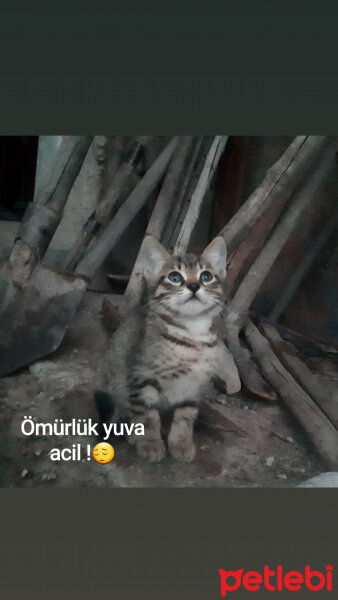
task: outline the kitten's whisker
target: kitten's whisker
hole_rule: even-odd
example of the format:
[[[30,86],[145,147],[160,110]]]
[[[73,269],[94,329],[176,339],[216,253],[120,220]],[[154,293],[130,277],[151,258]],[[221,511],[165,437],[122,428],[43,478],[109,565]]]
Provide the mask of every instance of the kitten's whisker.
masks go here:
[[[162,295],[161,296],[141,305],[139,306],[142,307],[146,307],[157,302],[157,303],[164,299],[168,298],[170,295],[169,293],[165,295],[160,294]]]

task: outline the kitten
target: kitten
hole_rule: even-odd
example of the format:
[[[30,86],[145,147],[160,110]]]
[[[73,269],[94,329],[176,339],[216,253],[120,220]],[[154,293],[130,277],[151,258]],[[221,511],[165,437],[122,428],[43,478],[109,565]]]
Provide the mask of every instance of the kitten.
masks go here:
[[[241,388],[236,367],[229,351],[213,329],[213,320],[223,311],[225,299],[223,285],[226,273],[226,246],[222,237],[215,237],[199,259],[191,254],[181,257],[171,257],[161,244],[148,235],[143,245],[144,272],[147,282],[149,301],[146,306],[146,315],[141,320],[137,311],[124,321],[112,338],[104,363],[101,376],[101,390],[113,396],[115,407],[115,418],[131,418],[133,422],[144,423],[145,436],[135,436],[132,441],[136,444],[139,455],[151,461],[159,461],[165,456],[165,446],[161,436],[160,411],[172,407],[174,413],[168,440],[169,453],[177,460],[190,461],[194,458],[193,428],[199,405],[212,377],[219,376],[226,382],[228,372],[232,371],[232,382],[235,374],[235,392]]]

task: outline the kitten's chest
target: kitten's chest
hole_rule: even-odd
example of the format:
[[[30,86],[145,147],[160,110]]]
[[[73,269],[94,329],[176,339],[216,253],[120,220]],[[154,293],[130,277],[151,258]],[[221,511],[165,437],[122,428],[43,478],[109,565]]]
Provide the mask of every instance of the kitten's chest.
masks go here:
[[[154,368],[153,372],[160,384],[162,399],[166,401],[170,404],[174,404],[188,398],[197,398],[208,384],[216,369],[217,359],[219,349],[217,345],[210,347],[201,345],[193,348],[184,347],[178,344],[169,350],[168,346],[165,346],[163,354],[159,352],[154,361]]]

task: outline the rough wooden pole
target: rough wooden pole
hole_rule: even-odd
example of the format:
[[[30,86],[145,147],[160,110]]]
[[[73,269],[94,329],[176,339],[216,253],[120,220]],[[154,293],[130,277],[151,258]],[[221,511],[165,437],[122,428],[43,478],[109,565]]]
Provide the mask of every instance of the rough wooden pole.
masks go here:
[[[39,259],[43,257],[62,217],[63,209],[73,185],[79,173],[92,141],[93,136],[71,136],[62,140],[57,152],[56,160],[47,182],[37,192],[33,202],[28,205],[20,226],[16,240],[9,261],[13,282],[20,286],[25,285]]]
[[[260,366],[266,378],[277,391],[290,410],[304,429],[322,457],[332,469],[336,470],[338,466],[338,432],[331,422],[315,403],[312,399],[295,380],[289,372],[281,363],[273,352],[269,343],[266,339],[258,330],[250,320],[246,323],[245,333],[254,355]]]
[[[79,263],[75,270],[75,273],[90,279],[119,240],[122,235],[162,179],[167,169],[178,142],[178,137],[174,137],[168,144],[158,157],[114,216],[108,225],[100,232],[95,240],[95,244],[91,245],[86,255]]]
[[[151,235],[156,239],[160,240],[169,215],[173,207],[173,203],[178,192],[178,188],[181,182],[186,162],[192,147],[193,140],[192,136],[182,136],[179,141],[174,155],[169,165],[168,170],[161,189],[146,230],[146,235]],[[128,307],[139,304],[142,294],[142,285],[144,268],[143,255],[143,242],[141,247],[132,272],[124,297]]]
[[[229,256],[237,248],[247,233],[258,221],[268,208],[269,210],[282,194],[289,197],[298,185],[307,175],[315,162],[321,155],[330,138],[326,136],[297,136],[278,161],[269,169],[262,183],[250,196],[219,234],[223,236],[227,244]]]
[[[246,321],[250,306],[266,276],[294,228],[303,211],[307,208],[326,174],[331,166],[331,155],[333,159],[333,146],[323,156],[319,166],[308,179],[304,187],[300,189],[287,211],[283,216],[241,283],[230,304],[228,313],[225,319],[225,324],[228,335],[227,343],[236,363],[242,382],[254,394],[265,397],[264,385],[262,389],[257,388],[257,377],[253,370],[250,362],[244,352],[239,340],[239,334]]]
[[[315,375],[292,349],[290,345],[285,342],[280,336],[275,328],[270,325],[262,324],[261,328],[265,336],[269,341],[277,355],[286,369],[291,373],[294,378],[314,400],[330,420],[337,429],[338,427],[338,390],[334,393],[328,391],[322,384]]]
[[[295,228],[300,217],[313,200],[314,196],[317,192],[332,164],[333,154],[333,146],[329,153],[325,153],[319,165],[308,178],[305,184],[299,191],[284,215],[281,218],[270,237],[249,270],[247,274],[241,283],[232,300],[230,310],[232,313],[229,319],[233,323],[235,313],[239,319],[245,318],[245,314],[254,299],[270,269],[283,248],[291,233]]]
[[[122,204],[124,199],[132,192],[134,180],[133,176],[139,164],[143,151],[151,136],[138,136],[133,142],[124,160],[120,166],[112,182],[111,186],[107,188],[98,205],[95,212],[95,220],[103,226],[107,224],[113,214],[115,214]]]
[[[203,169],[195,190],[192,196],[190,206],[183,222],[175,247],[174,254],[181,255],[187,251],[191,236],[198,219],[206,195],[217,169],[219,161],[224,150],[228,137],[226,136],[216,136],[209,152]]]
[[[337,228],[338,222],[338,211],[335,211],[333,215],[330,215],[324,226],[315,239],[311,241],[311,245],[301,262],[292,274],[280,297],[278,299],[274,307],[269,316],[271,320],[277,321],[281,315],[285,310],[294,296],[300,285],[306,276],[316,258],[319,254],[328,240]]]
[[[208,152],[211,146],[211,141],[208,136],[203,136],[196,139],[190,160],[184,175],[184,180],[172,210],[168,218],[162,240],[164,247],[173,252],[186,213],[189,207],[191,197],[196,186],[203,166],[203,155]]]
[[[115,176],[112,180],[109,187],[106,187],[102,197],[97,207],[86,222],[66,258],[63,267],[66,271],[73,272],[80,261],[89,245],[102,227],[108,223],[110,219],[117,211],[123,203],[124,200],[128,197],[139,180],[136,170],[138,166],[143,153],[144,148],[148,140],[147,136],[142,136],[133,141],[129,151],[117,171]],[[106,167],[110,167],[110,161]]]

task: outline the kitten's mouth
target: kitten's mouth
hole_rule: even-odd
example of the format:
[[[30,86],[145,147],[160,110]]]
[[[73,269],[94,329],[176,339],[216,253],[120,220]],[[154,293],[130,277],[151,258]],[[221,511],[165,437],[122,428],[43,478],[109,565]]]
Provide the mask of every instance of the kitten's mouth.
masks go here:
[[[193,294],[193,295],[188,298],[185,303],[186,303],[193,300],[200,302],[201,302],[199,298],[197,296]]]

